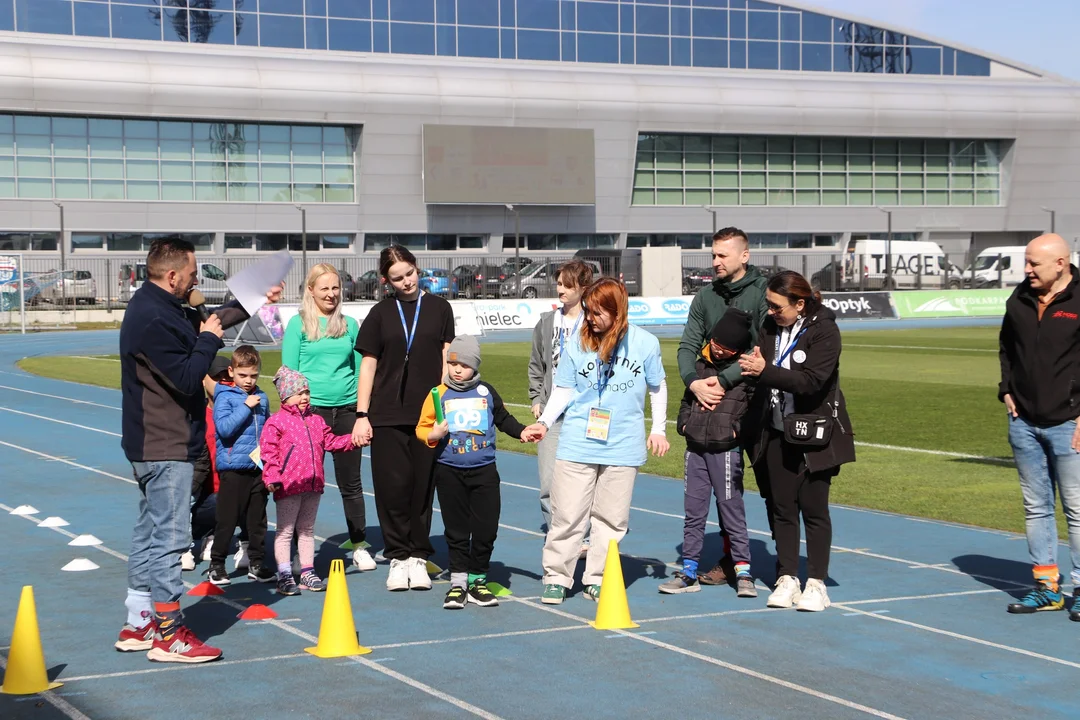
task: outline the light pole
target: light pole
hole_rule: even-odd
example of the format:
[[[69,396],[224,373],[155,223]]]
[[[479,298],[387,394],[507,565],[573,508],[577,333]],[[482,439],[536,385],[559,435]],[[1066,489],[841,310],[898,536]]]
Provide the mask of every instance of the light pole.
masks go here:
[[[306,283],[307,271],[307,244],[306,221],[306,209],[298,204],[294,206],[300,211],[301,215],[302,231],[302,283]]]
[[[886,289],[891,290],[893,282],[892,277],[891,249],[892,237],[892,211],[879,206],[876,209],[886,214],[887,218],[886,255],[886,264],[885,269],[886,277],[885,281]]]
[[[65,279],[66,265],[65,216],[63,204],[53,199],[53,203],[59,208],[59,222],[60,228],[59,235],[60,257],[60,278],[62,302],[61,308],[66,310],[66,284]]]
[[[519,212],[512,203],[504,206],[510,211],[514,213],[515,221],[515,258],[514,262],[516,285],[516,297],[521,298],[521,282],[520,253],[520,219]]]
[[[712,232],[714,236],[717,231],[717,210],[712,207],[707,205],[700,206],[712,215]]]
[[[1040,209],[1050,214],[1050,232],[1055,234],[1056,230],[1056,211],[1044,206]]]

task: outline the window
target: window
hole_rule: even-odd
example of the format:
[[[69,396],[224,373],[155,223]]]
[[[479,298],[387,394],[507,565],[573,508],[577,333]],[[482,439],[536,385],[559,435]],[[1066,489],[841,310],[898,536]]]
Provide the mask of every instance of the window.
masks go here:
[[[0,251],[56,251],[58,247],[56,233],[4,232],[0,232]]]

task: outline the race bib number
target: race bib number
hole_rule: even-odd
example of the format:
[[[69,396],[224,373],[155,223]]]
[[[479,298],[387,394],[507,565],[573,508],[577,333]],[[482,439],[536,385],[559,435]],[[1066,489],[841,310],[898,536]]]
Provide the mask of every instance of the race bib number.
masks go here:
[[[486,435],[489,425],[488,400],[484,398],[456,398],[445,401],[445,417],[448,423],[449,432],[472,432]]]
[[[590,408],[586,430],[586,438],[603,442],[606,442],[608,439],[612,414],[611,410],[594,407]]]

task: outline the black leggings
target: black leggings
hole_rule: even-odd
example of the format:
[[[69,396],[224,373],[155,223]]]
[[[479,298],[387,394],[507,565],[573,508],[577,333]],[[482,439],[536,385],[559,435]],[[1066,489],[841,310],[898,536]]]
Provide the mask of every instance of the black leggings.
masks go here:
[[[495,463],[473,468],[458,468],[436,462],[434,473],[450,560],[449,570],[453,573],[487,574],[497,534],[501,508],[500,477]]]
[[[428,558],[435,553],[429,537],[435,488],[433,474],[435,451],[415,436],[415,426],[375,426],[371,446],[371,466],[376,505],[384,542],[383,556],[390,560],[404,560],[411,557]]]
[[[341,497],[350,541],[356,545],[366,540],[366,507],[361,476],[362,450],[358,448],[351,451],[333,454],[335,478]],[[335,435],[351,435],[356,419],[355,404],[337,407],[324,407],[312,406],[312,410],[324,420]]]

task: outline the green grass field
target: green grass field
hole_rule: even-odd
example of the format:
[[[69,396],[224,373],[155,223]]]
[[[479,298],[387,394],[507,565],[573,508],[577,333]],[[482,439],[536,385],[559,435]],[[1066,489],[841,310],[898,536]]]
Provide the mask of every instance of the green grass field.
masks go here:
[[[1015,469],[1000,461],[1012,459],[1006,435],[1006,415],[995,394],[999,376],[995,328],[953,328],[945,329],[845,332],[840,375],[859,445],[857,463],[846,466],[833,485],[834,502],[1013,531],[1023,532],[1021,498]],[[483,378],[495,386],[520,420],[529,421],[526,374],[530,345],[526,343],[483,344]],[[114,359],[83,359],[34,356],[18,363],[24,370],[48,377],[119,388],[119,366]],[[669,425],[670,452],[665,458],[650,458],[643,471],[663,476],[682,478],[684,443]],[[676,371],[676,340],[664,340],[662,346],[669,379],[669,419],[676,418],[682,387]],[[264,373],[261,382],[276,409],[277,399],[270,380],[280,363],[280,353],[264,352]],[[504,438],[503,449],[534,453],[533,447],[514,444]],[[967,458],[887,448],[881,446],[971,455]]]

